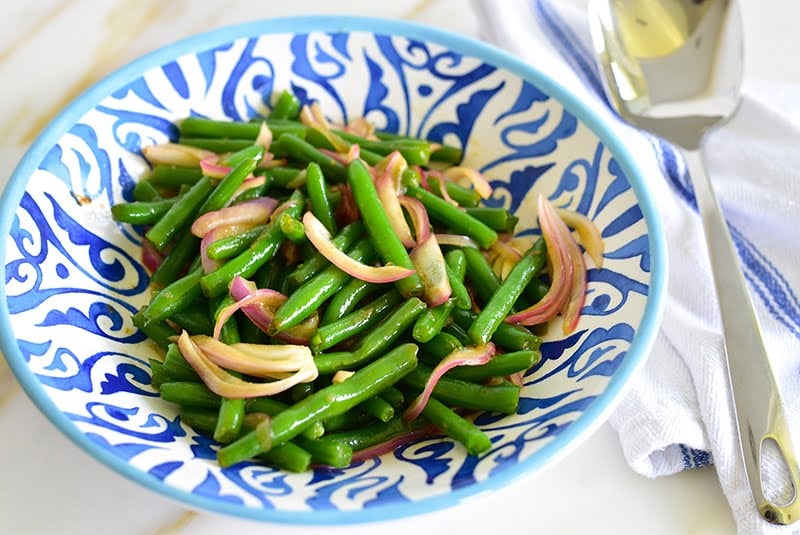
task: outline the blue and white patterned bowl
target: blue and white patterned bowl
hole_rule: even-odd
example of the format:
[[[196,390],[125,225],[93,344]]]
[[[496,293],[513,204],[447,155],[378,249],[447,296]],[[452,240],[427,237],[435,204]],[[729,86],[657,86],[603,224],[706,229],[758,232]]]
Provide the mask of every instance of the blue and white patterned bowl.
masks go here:
[[[448,506],[546,466],[574,447],[604,421],[653,343],[663,302],[666,260],[662,233],[650,195],[630,153],[615,140],[609,128],[565,89],[545,74],[485,45],[425,27],[371,19],[303,18],[258,22],[224,29],[182,41],[145,57],[114,73],[71,104],[41,135],[18,166],[2,198],[3,255],[6,267],[0,314],[3,353],[29,396],[66,435],[96,458],[131,479],[194,507],[263,520],[302,523],[347,523],[399,517]],[[443,437],[425,438],[387,455],[342,469],[319,469],[303,474],[289,474],[258,464],[245,463],[223,470],[215,462],[216,445],[179,422],[174,405],[161,401],[151,387],[148,360],[152,350],[131,322],[131,314],[147,300],[148,277],[139,260],[140,233],[109,218],[109,206],[130,198],[134,181],[147,170],[140,148],[176,138],[175,121],[190,115],[243,120],[268,111],[269,96],[286,87],[304,99],[316,99],[333,120],[364,115],[384,129],[422,136],[465,147],[467,163],[480,168],[495,186],[493,203],[511,206],[529,233],[535,227],[534,198],[542,192],[556,204],[586,213],[599,225],[606,243],[605,268],[591,271],[587,303],[577,332],[565,338],[556,324],[545,337],[543,362],[527,375],[518,414],[502,417],[486,414],[476,420],[492,439],[493,449],[480,457],[468,457],[462,447]]]

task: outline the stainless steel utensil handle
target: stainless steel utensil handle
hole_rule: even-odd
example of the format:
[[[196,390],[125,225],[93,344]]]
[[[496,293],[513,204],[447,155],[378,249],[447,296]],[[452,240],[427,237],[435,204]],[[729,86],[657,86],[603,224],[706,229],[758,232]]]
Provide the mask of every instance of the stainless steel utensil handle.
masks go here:
[[[726,223],[707,173],[699,150],[684,150],[684,156],[690,174],[705,232],[715,286],[720,308],[729,376],[743,461],[754,499],[762,516],[774,524],[789,524],[800,518],[800,480],[795,452],[785,417],[783,405],[764,345],[759,325],[734,246]],[[795,493],[787,504],[774,504],[765,496],[761,467],[761,460],[765,441],[771,438],[783,457]]]

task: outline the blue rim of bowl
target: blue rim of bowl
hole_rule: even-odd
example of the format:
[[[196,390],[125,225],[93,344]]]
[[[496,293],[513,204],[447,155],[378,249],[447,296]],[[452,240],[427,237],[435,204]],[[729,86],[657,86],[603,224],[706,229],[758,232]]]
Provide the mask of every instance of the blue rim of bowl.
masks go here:
[[[634,191],[648,227],[651,259],[650,287],[643,317],[625,358],[606,388],[577,420],[534,455],[515,466],[483,481],[439,495],[412,502],[405,502],[353,511],[279,511],[223,502],[171,487],[161,480],[136,468],[93,442],[57,408],[24,361],[11,327],[4,283],[0,289],[0,346],[13,372],[27,394],[52,423],[82,449],[123,476],[161,494],[195,508],[255,520],[295,524],[349,524],[393,519],[426,513],[456,505],[475,495],[507,486],[524,474],[531,474],[570,452],[598,428],[620,400],[631,377],[643,364],[655,340],[660,324],[666,293],[667,260],[665,234],[653,198],[644,184],[644,176],[633,155],[618,139],[611,125],[602,119],[569,90],[540,70],[493,46],[446,31],[415,23],[377,18],[348,16],[336,17],[307,16],[270,19],[234,25],[195,35],[154,51],[118,69],[87,90],[64,109],[34,141],[12,174],[0,200],[0,235],[7,236],[18,205],[29,179],[49,150],[73,124],[103,98],[134,80],[146,71],[188,53],[209,49],[238,39],[278,33],[341,32],[363,31],[375,34],[394,35],[436,43],[508,71],[532,83],[559,102],[593,131],[619,162]],[[0,244],[0,250],[5,260],[5,246]]]

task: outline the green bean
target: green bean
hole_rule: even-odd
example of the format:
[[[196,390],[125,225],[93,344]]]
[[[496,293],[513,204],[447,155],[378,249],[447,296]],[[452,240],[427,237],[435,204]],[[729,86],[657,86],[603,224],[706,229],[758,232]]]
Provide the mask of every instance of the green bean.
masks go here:
[[[186,309],[177,311],[170,316],[170,320],[183,329],[193,334],[200,334],[211,335],[213,332],[213,325],[210,320],[209,315],[196,308],[190,307]]]
[[[327,267],[330,266],[330,262],[320,253],[316,253],[293,270],[289,277],[290,286],[297,287],[305,283]],[[345,227],[334,237],[333,242],[339,250],[349,250],[359,239],[363,231],[363,225],[357,221]]]
[[[163,363],[156,359],[152,358],[148,360],[150,367],[150,379],[151,377],[150,383],[153,388],[157,390],[161,387],[159,386],[165,382],[166,382],[166,377],[163,372]]]
[[[343,430],[348,430],[364,426],[375,421],[374,417],[368,414],[357,406],[345,412],[326,418],[324,422],[326,432],[324,436],[328,436],[330,433],[339,432]]]
[[[180,136],[178,140],[180,144],[194,147],[218,153],[223,153],[234,152],[252,146],[253,140],[249,139],[212,138],[201,138]]]
[[[197,382],[166,382],[161,385],[160,391],[161,397],[165,400],[183,406],[198,408],[217,409],[220,405],[222,398],[207,388],[204,384]]]
[[[442,181],[436,177],[428,176],[427,181],[429,185],[437,196],[444,197],[441,189],[443,181],[447,195],[462,207],[469,208],[478,207],[481,199],[479,194],[475,190],[464,187],[454,182],[447,180]]]
[[[217,296],[227,291],[228,286],[235,276],[240,276],[246,278],[252,277],[260,267],[270,260],[277,252],[284,240],[284,236],[276,222],[269,224],[259,237],[250,246],[246,251],[231,259],[219,268],[207,274],[200,279],[200,285],[204,293],[211,297]],[[285,213],[298,217],[303,208],[303,194],[297,189],[286,203]]]
[[[305,472],[311,466],[312,454],[292,441],[287,441],[272,448],[269,452],[259,455],[259,459],[263,460],[270,464],[290,472],[299,473]]]
[[[241,432],[245,413],[245,400],[240,398],[222,398],[219,409],[217,422],[212,436],[217,442],[227,443],[236,439]],[[219,340],[226,344],[234,344],[240,342],[240,338],[235,316],[224,323],[220,331]],[[212,300],[211,313],[216,322],[221,310],[228,304],[226,299],[217,299]],[[229,372],[235,376],[241,378],[241,373]]]
[[[312,350],[316,354],[354,336],[364,332],[381,321],[392,308],[400,302],[402,298],[396,289],[392,289],[363,307],[333,322],[324,325],[318,328],[311,338],[309,344]]]
[[[217,240],[209,244],[206,250],[207,256],[213,260],[221,260],[233,257],[239,254],[248,248],[253,241],[258,238],[265,229],[267,225],[260,225],[249,230]]]
[[[375,396],[364,401],[357,406],[362,409],[368,414],[380,421],[384,422],[388,421],[394,417],[395,411],[393,406],[379,396]]]
[[[253,168],[244,176],[247,176],[255,170],[255,166],[263,157],[266,149],[260,145],[255,145],[251,144],[251,145],[226,156],[221,162],[222,165],[234,168],[244,161],[248,160],[253,163]]]
[[[305,471],[310,467],[312,455],[293,441],[286,441],[286,442],[276,445],[269,451],[258,456],[257,458],[265,461],[270,464],[291,472],[297,473]],[[269,416],[263,413],[249,413],[244,419],[242,427],[242,431],[246,433],[254,431],[260,423],[269,421]]]
[[[148,180],[139,180],[135,185],[133,191],[133,197],[135,202],[146,202],[159,201],[165,199],[156,186]]]
[[[428,342],[437,334],[438,334],[449,319],[451,313],[455,306],[455,299],[450,298],[444,303],[428,309],[416,320],[412,330],[412,335],[414,339],[420,342]]]
[[[301,435],[294,438],[293,441],[299,446],[310,453],[314,462],[320,464],[336,468],[343,468],[347,466],[351,463],[353,452],[352,448],[342,442],[316,439],[309,439]]]
[[[465,329],[461,328],[458,324],[454,323],[449,323],[442,328],[442,332],[446,333],[452,336],[458,340],[462,345],[469,345],[471,341]]]
[[[330,323],[339,319],[351,312],[362,299],[380,289],[383,288],[383,285],[372,283],[358,279],[351,279],[331,300],[327,307],[321,323],[323,325]]]
[[[112,217],[119,222],[138,225],[150,225],[156,223],[179,199],[179,197],[146,202],[133,202],[117,204],[111,207]]]
[[[254,147],[250,146],[229,157],[232,161],[236,162],[231,170],[217,185],[198,211],[198,215],[200,215],[221,209],[227,204],[244,181],[254,170],[258,162],[263,157],[264,151],[263,147]]]
[[[145,315],[144,308],[135,314],[132,319],[134,325],[151,340],[157,344],[161,349],[166,349],[171,343],[170,338],[177,334],[171,326],[163,320],[154,322],[147,322]]]
[[[193,258],[197,258],[197,254],[196,248],[199,241],[188,229],[179,236],[174,244],[158,266],[150,279],[151,284],[156,287],[163,287],[177,280],[185,270],[187,263]]]
[[[493,335],[492,340],[495,344],[507,350],[513,351],[528,350],[538,350],[541,345],[541,339],[526,328],[522,326],[505,323],[501,323]],[[466,311],[454,310],[452,316],[455,323],[464,329],[469,329],[473,322],[477,319],[478,315],[470,311]]]
[[[348,132],[338,130],[334,133],[349,143],[358,144],[361,149],[384,156],[396,151],[400,153],[409,165],[427,165],[430,160],[431,150],[430,143],[424,140],[411,138],[405,139],[387,140],[383,141],[379,140],[370,140]]]
[[[148,176],[146,181],[141,181],[164,187],[177,187],[185,185],[192,185],[202,178],[203,174],[199,167],[187,167],[161,164],[157,164],[151,171]]]
[[[419,356],[420,361],[431,366],[435,366],[445,357],[454,351],[464,347],[462,343],[454,336],[446,332],[440,332],[429,341],[421,345]]]
[[[460,162],[463,158],[463,154],[462,150],[456,147],[439,143],[431,143],[431,153],[430,160],[445,163],[455,164]],[[408,139],[415,140],[419,138],[393,133],[380,131],[375,133],[376,137],[382,140],[387,140]]]
[[[282,91],[269,115],[270,119],[295,119],[297,116],[301,108],[301,102],[297,97],[288,90]]]
[[[185,359],[175,343],[170,343],[167,349],[162,366],[162,371],[169,380],[168,382],[201,382],[201,379],[197,373]]]
[[[465,277],[466,269],[466,262],[463,251],[459,249],[455,249],[445,253],[445,266],[452,292],[451,295],[455,302],[455,307],[461,309],[472,309],[472,300],[468,291],[463,282]]]
[[[492,444],[488,436],[471,422],[462,417],[437,399],[432,397],[427,402],[421,413],[439,429],[450,437],[464,445],[470,455],[478,455],[489,450]]]
[[[304,137],[307,127],[296,121],[274,118],[268,118],[262,121],[252,122],[245,122],[214,120],[196,117],[187,117],[179,125],[181,136],[196,138],[229,138],[237,140],[248,140],[251,146],[260,132],[262,122],[266,122],[275,139],[286,133]],[[229,150],[214,152],[230,152]]]
[[[445,374],[437,383],[433,390],[433,396],[443,402],[453,406],[469,409],[486,410],[509,414],[516,412],[519,399],[519,387],[507,382],[498,385],[490,386],[477,384],[452,378]],[[422,390],[431,374],[432,369],[423,364],[420,364],[404,378],[402,383],[416,390]]]
[[[276,312],[270,327],[272,334],[278,333],[297,325],[319,308],[323,303],[341,289],[350,279],[350,275],[335,266],[332,265],[311,279],[293,292]],[[348,256],[358,261],[369,262],[374,256],[374,249],[368,240],[362,239],[348,252]]]
[[[391,314],[382,321],[371,331],[363,337],[352,352],[345,352],[322,354],[316,355],[315,360],[318,371],[322,376],[340,370],[352,370],[372,360],[386,350],[415,322],[417,317],[426,309],[426,305],[417,298],[411,298],[394,309]]]
[[[540,238],[513,267],[468,330],[470,337],[475,344],[480,345],[486,344],[506,317],[521,294],[523,290],[544,266],[546,262],[546,253],[544,249],[544,241]]]
[[[378,445],[400,436],[423,428],[430,425],[425,418],[418,418],[409,423],[402,415],[399,415],[387,422],[380,422],[354,429],[341,431],[327,435],[321,439],[322,442],[331,443],[338,443],[346,445],[354,451],[358,451]]]
[[[285,212],[278,216],[278,224],[285,237],[294,243],[299,244],[307,242],[304,225],[300,222],[298,218],[294,217],[290,214]]]
[[[448,371],[445,375],[453,378],[471,382],[478,383],[493,377],[503,377],[520,372],[525,372],[538,362],[541,357],[541,352],[534,350],[523,350],[495,355],[490,361],[485,364],[476,366],[459,366]]]
[[[330,150],[336,150],[336,148],[324,134],[315,128],[310,128],[307,133],[306,140],[312,145],[318,148],[322,148]],[[374,166],[381,162],[389,152],[383,150],[383,154],[370,150],[359,144],[359,158],[369,165]],[[340,136],[338,136],[341,142],[348,148],[354,144],[346,140]],[[412,155],[412,159],[419,157]],[[333,132],[337,134],[338,132]]]
[[[525,288],[523,291],[524,296],[530,299],[531,303],[538,303],[546,294],[549,291],[550,285],[535,277]]]
[[[471,248],[464,248],[462,251],[466,260],[466,277],[471,283],[472,288],[482,303],[487,303],[500,286],[500,281],[492,269],[490,264],[479,250]]]
[[[345,166],[329,155],[325,154],[303,139],[293,134],[284,134],[279,137],[277,142],[281,150],[286,152],[293,159],[308,163],[313,162],[319,165],[323,172],[325,177],[335,182],[342,182],[346,179],[347,173]]]
[[[313,162],[308,165],[306,172],[306,187],[310,202],[312,212],[331,234],[335,234],[337,230],[332,207],[327,195],[327,187],[323,173],[319,165]]]
[[[289,396],[292,402],[296,402],[306,397],[315,391],[315,387],[313,383],[298,383],[291,388],[289,392]]]
[[[368,234],[378,254],[385,262],[414,270],[414,266],[405,248],[390,224],[387,216],[382,207],[370,174],[364,164],[358,160],[354,160],[348,167],[348,182]],[[415,273],[410,276],[399,280],[395,284],[405,298],[421,295],[423,291],[423,284],[420,277]]]
[[[432,148],[430,159],[432,161],[444,163],[455,164],[461,162],[463,155],[463,151],[459,148],[447,145],[439,144],[437,146]]]
[[[204,435],[211,436],[216,426],[217,417],[217,412],[208,409],[185,406],[181,406],[180,411],[180,421],[192,428],[194,431]]]
[[[170,206],[168,210],[147,232],[145,236],[158,250],[163,250],[174,235],[184,227],[192,218],[200,206],[211,193],[213,185],[210,179],[204,177],[196,183],[176,202]]]
[[[496,355],[486,364],[474,366],[459,366],[445,373],[450,377],[472,382],[478,382],[493,377],[503,377],[518,372],[527,370],[537,363],[542,356],[537,349],[526,349]],[[429,342],[422,345],[419,355],[420,361],[434,368],[444,357],[455,351],[464,347],[455,337],[446,333],[441,333]]]
[[[202,268],[196,268],[188,274],[165,287],[158,294],[154,296],[150,303],[143,312],[145,323],[150,323],[166,319],[176,312],[183,310],[192,304],[195,300],[201,296],[201,290],[198,283],[202,280],[203,274]]]
[[[287,409],[289,405],[274,398],[266,397],[252,398],[245,401],[245,413],[263,413],[272,416],[274,416]],[[317,439],[325,434],[325,427],[322,421],[318,421],[313,424],[302,432],[301,436],[311,439]]]
[[[395,387],[389,387],[383,391],[379,396],[390,405],[396,410],[397,410],[404,406],[405,402],[405,396],[402,391]]]
[[[279,444],[291,439],[313,423],[334,415],[343,413],[365,400],[374,396],[403,378],[417,365],[417,347],[412,344],[402,344],[379,359],[358,370],[344,382],[333,384],[321,389],[272,418],[270,427],[262,432],[257,430],[220,449],[218,453],[218,461],[222,467],[227,467],[270,450],[272,444]]]
[[[483,249],[487,249],[496,241],[498,237],[496,232],[477,219],[430,192],[420,187],[408,186],[406,190],[407,195],[417,198],[424,204],[430,217],[451,228],[455,231],[473,238]]]
[[[266,170],[266,174],[272,178],[273,186],[281,188],[287,188],[290,183],[292,183],[298,179],[298,175],[306,172],[304,170],[288,167],[275,167]]]
[[[505,233],[509,233],[513,232],[520,218],[513,215],[505,208],[482,207],[466,207],[466,213],[476,218],[497,232]]]

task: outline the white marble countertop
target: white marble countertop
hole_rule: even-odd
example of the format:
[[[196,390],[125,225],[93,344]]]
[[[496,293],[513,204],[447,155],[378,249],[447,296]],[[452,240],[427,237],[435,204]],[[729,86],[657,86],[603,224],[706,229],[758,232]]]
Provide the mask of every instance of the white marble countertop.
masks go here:
[[[328,13],[369,15],[405,19],[450,29],[466,36],[479,37],[479,23],[466,0],[396,0],[392,2],[357,0],[276,2],[245,0],[214,2],[151,0],[13,0],[0,3],[0,20],[4,21],[0,44],[0,186],[41,128],[66,104],[93,83],[138,56],[191,34],[234,23],[273,16]],[[429,532],[433,529],[449,532],[484,533],[488,530],[516,533],[618,533],[710,534],[734,532],[733,520],[712,468],[690,472],[659,480],[648,480],[634,474],[625,463],[614,431],[606,425],[574,452],[547,471],[527,477],[501,491],[473,498],[466,504],[412,518],[376,524],[325,528],[329,531],[351,534]],[[0,533],[160,534],[254,533],[311,533],[320,527],[270,525],[191,511],[121,477],[82,452],[48,422],[23,393],[4,361],[0,359],[0,471]],[[752,0],[744,2],[748,33],[770,31],[770,41],[757,40],[748,46],[752,56],[767,55],[797,39],[788,21],[798,21],[796,16],[769,17],[772,12],[755,7],[762,3]],[[800,81],[800,64],[788,65],[780,76]],[[763,71],[763,63],[751,63],[748,73],[766,77],[779,74]],[[796,1],[782,0],[778,3],[800,15]]]

